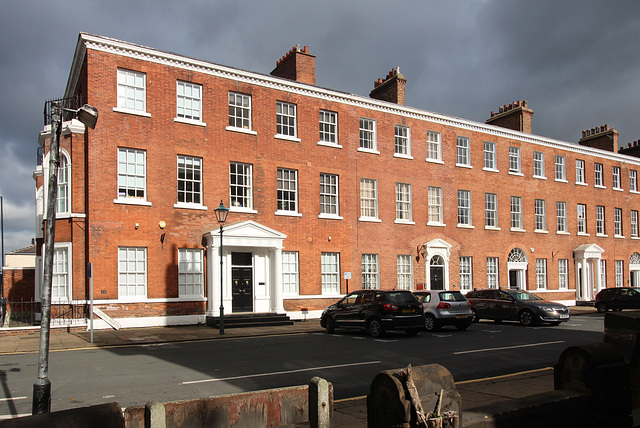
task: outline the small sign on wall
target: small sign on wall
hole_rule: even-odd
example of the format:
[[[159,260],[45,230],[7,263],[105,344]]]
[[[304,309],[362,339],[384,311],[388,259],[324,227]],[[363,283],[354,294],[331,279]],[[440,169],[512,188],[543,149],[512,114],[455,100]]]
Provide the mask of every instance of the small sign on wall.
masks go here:
[[[351,279],[351,272],[344,272],[343,275],[344,275],[344,279],[347,280]]]

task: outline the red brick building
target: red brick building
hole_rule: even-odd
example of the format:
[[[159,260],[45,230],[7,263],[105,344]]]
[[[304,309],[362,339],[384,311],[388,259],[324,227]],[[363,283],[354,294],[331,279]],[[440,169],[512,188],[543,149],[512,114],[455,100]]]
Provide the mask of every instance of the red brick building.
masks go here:
[[[220,232],[213,211],[222,200],[231,210],[224,230],[223,299],[225,312],[285,312],[294,318],[319,316],[320,310],[346,292],[360,287],[469,289],[483,287],[514,287],[531,290],[549,300],[567,302],[590,301],[600,288],[640,283],[638,158],[617,153],[617,131],[606,126],[585,131],[578,145],[531,134],[533,112],[524,100],[501,107],[485,124],[404,106],[406,80],[397,68],[375,83],[369,98],[315,86],[315,58],[307,48],[296,47],[279,60],[270,76],[254,73],[112,39],[82,33],[79,38],[64,98],[96,106],[100,116],[95,130],[88,130],[75,120],[64,123],[53,298],[83,305],[90,299],[86,266],[92,262],[95,305],[126,326],[197,322],[220,313]],[[47,156],[36,172],[38,207],[44,207]],[[45,125],[39,144],[47,150],[50,127]]]

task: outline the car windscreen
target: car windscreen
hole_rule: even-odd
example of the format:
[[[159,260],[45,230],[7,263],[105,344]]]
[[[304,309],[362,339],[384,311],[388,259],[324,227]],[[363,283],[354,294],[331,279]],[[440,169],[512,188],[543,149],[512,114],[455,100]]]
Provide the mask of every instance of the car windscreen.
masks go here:
[[[440,301],[450,302],[453,301],[458,302],[462,301],[466,301],[466,298],[460,292],[456,291],[452,292],[450,291],[448,292],[440,292],[439,295]]]
[[[543,299],[536,295],[531,293],[529,293],[522,291],[517,291],[512,294],[512,295],[516,300],[525,301],[539,301],[543,300]]]
[[[385,299],[392,303],[400,304],[417,303],[417,299],[412,293],[408,292],[391,292],[387,293],[386,292],[387,298]]]

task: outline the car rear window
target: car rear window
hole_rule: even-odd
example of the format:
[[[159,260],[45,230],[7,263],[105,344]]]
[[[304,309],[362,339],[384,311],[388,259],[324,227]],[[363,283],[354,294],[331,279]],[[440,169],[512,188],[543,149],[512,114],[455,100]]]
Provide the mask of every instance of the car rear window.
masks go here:
[[[410,292],[390,292],[386,293],[388,301],[394,303],[398,304],[417,303],[417,298]]]
[[[466,298],[458,291],[452,291],[454,292],[448,291],[450,292],[441,292],[439,293],[440,301],[450,302],[453,301],[459,302],[462,301],[466,301]]]

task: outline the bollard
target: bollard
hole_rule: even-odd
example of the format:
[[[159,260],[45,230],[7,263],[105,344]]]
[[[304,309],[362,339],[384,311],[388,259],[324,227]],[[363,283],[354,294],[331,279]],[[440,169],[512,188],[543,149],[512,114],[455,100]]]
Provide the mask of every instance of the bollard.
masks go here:
[[[311,428],[330,428],[330,408],[329,385],[327,381],[319,377],[313,377],[310,382],[309,387],[309,420]]]
[[[166,428],[166,420],[165,409],[164,404],[153,400],[150,400],[145,407],[145,428]]]

